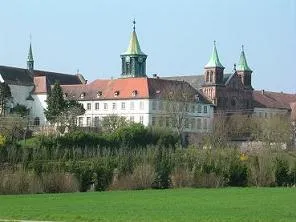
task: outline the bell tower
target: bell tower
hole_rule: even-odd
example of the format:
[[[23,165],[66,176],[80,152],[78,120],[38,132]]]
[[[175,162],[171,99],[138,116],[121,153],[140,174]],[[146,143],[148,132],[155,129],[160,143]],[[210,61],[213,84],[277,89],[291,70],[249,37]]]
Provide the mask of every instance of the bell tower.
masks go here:
[[[146,61],[147,55],[142,52],[140,46],[135,29],[136,29],[135,25],[136,23],[134,19],[133,22],[133,31],[131,35],[131,37],[128,48],[125,53],[124,53],[120,56],[122,61],[122,71],[121,76],[122,78],[135,77],[146,77]]]
[[[244,50],[244,46],[242,44],[242,49],[239,62],[237,68],[237,73],[240,77],[245,88],[249,89],[253,89],[252,86],[251,81],[251,77],[252,71],[249,67],[247,63],[247,62]]]

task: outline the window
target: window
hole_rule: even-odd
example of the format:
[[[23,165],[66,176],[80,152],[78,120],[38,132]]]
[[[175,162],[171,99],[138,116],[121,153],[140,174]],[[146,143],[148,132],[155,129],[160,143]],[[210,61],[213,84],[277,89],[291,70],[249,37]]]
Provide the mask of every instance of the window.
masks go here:
[[[188,118],[185,118],[185,128],[188,129],[189,127],[189,122]]]
[[[199,103],[197,107],[197,112],[200,113],[202,112],[202,107]]]
[[[124,110],[125,110],[125,102],[122,102],[121,105],[121,109]]]
[[[104,110],[107,110],[108,108],[108,103],[104,103]]]
[[[112,109],[115,110],[116,110],[116,103],[112,103]]]
[[[156,117],[152,117],[151,125],[153,125],[153,127],[156,123]]]
[[[152,110],[156,110],[156,105],[157,107],[156,101],[152,101]]]
[[[134,116],[130,116],[130,122],[134,122]]]
[[[199,117],[197,120],[197,129],[201,129],[201,119]]]
[[[207,119],[204,119],[203,122],[203,129],[206,130],[207,130]]]
[[[35,117],[34,120],[34,124],[35,126],[39,126],[40,124],[40,118],[39,117]]]
[[[189,104],[186,103],[185,106],[185,111],[188,112],[189,112]]]
[[[130,104],[130,110],[134,110],[134,101],[131,101]]]
[[[132,96],[134,97],[137,96],[138,92],[139,91],[135,90],[132,92]]]
[[[85,92],[84,92],[80,94],[80,98],[82,98],[82,100],[85,96],[86,95]]]
[[[160,117],[158,123],[159,127],[162,127],[163,125],[163,117]]]
[[[98,110],[99,110],[99,103],[95,103],[95,109]]]
[[[87,110],[91,110],[91,103],[87,103]]]
[[[205,104],[204,109],[204,113],[207,113],[208,112],[207,108],[208,108]]]
[[[162,101],[159,101],[159,110],[163,110],[163,105]]]
[[[115,91],[114,94],[115,97],[119,96],[119,91]]]
[[[94,126],[97,127],[99,126],[99,117],[97,115],[94,119]]]
[[[193,117],[191,120],[191,128],[192,130],[195,129],[195,119]]]
[[[144,102],[142,101],[140,101],[140,110],[143,110],[144,108]]]
[[[98,99],[101,95],[102,97],[102,91],[98,91],[97,94]]]
[[[191,106],[191,113],[194,113],[195,111],[195,105],[193,103]]]
[[[78,125],[81,126],[83,126],[83,117],[79,117],[78,121]]]
[[[91,117],[87,117],[87,126],[91,126]]]
[[[144,117],[142,116],[140,116],[140,123],[143,124]]]

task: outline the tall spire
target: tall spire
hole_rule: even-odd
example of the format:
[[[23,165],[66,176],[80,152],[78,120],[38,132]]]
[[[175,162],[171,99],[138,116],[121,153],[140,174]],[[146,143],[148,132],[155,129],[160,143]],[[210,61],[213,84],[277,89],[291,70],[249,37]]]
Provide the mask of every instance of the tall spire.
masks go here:
[[[136,22],[134,18],[133,23],[133,30],[130,40],[128,48],[125,53],[122,54],[125,55],[145,55],[141,50],[140,46],[135,29],[136,29],[135,24],[136,26]]]
[[[27,60],[27,68],[29,71],[33,71],[34,69],[34,62],[32,50],[31,38],[31,34],[30,36],[30,43],[28,55]]]
[[[252,71],[249,67],[247,63],[246,57],[244,51],[244,45],[242,45],[242,49],[239,62],[237,68],[238,71],[248,71],[252,72]]]
[[[216,47],[216,41],[214,41],[214,44],[212,54],[209,61],[205,67],[206,68],[212,68],[217,67],[224,68],[222,64],[220,63]]]

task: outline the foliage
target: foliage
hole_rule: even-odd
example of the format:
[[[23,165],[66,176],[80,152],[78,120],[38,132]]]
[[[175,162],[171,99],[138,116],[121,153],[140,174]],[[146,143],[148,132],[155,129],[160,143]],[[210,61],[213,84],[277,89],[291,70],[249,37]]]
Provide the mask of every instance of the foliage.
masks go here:
[[[29,114],[29,110],[25,105],[17,104],[16,106],[11,109],[11,113],[14,114],[19,115],[21,117],[27,116]]]
[[[12,95],[11,96],[11,91],[9,86],[8,84],[4,82],[0,82],[0,116],[5,115],[6,105],[6,104],[10,99]]]
[[[25,137],[26,129],[25,131],[27,124],[27,120],[19,116],[9,115],[10,116],[0,117],[0,130],[1,134],[5,137],[7,142],[13,142],[17,140],[22,139]]]
[[[112,114],[113,115],[108,115],[104,117],[101,123],[103,131],[106,133],[111,133],[118,129],[122,127],[124,127],[128,126],[128,123],[125,117]]]
[[[49,92],[47,99],[47,109],[43,111],[45,115],[47,120],[52,124],[57,122],[57,119],[59,115],[63,112],[66,106],[65,101],[63,96],[63,92],[59,82],[56,81],[53,87]]]
[[[281,159],[277,158],[276,161],[276,165],[275,176],[276,182],[278,186],[284,186],[289,184],[290,182],[289,168],[288,161],[286,160]]]

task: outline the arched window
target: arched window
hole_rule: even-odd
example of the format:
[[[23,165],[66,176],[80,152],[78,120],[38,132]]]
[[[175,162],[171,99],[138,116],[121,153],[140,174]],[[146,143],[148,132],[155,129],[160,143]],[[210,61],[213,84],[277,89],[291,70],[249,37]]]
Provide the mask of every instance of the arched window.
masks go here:
[[[39,126],[40,124],[40,118],[39,117],[35,117],[34,120],[34,124],[35,126]]]
[[[210,75],[210,82],[213,82],[214,80],[213,70],[212,72],[211,70]]]
[[[209,82],[209,71],[207,71],[206,74],[206,82]]]

